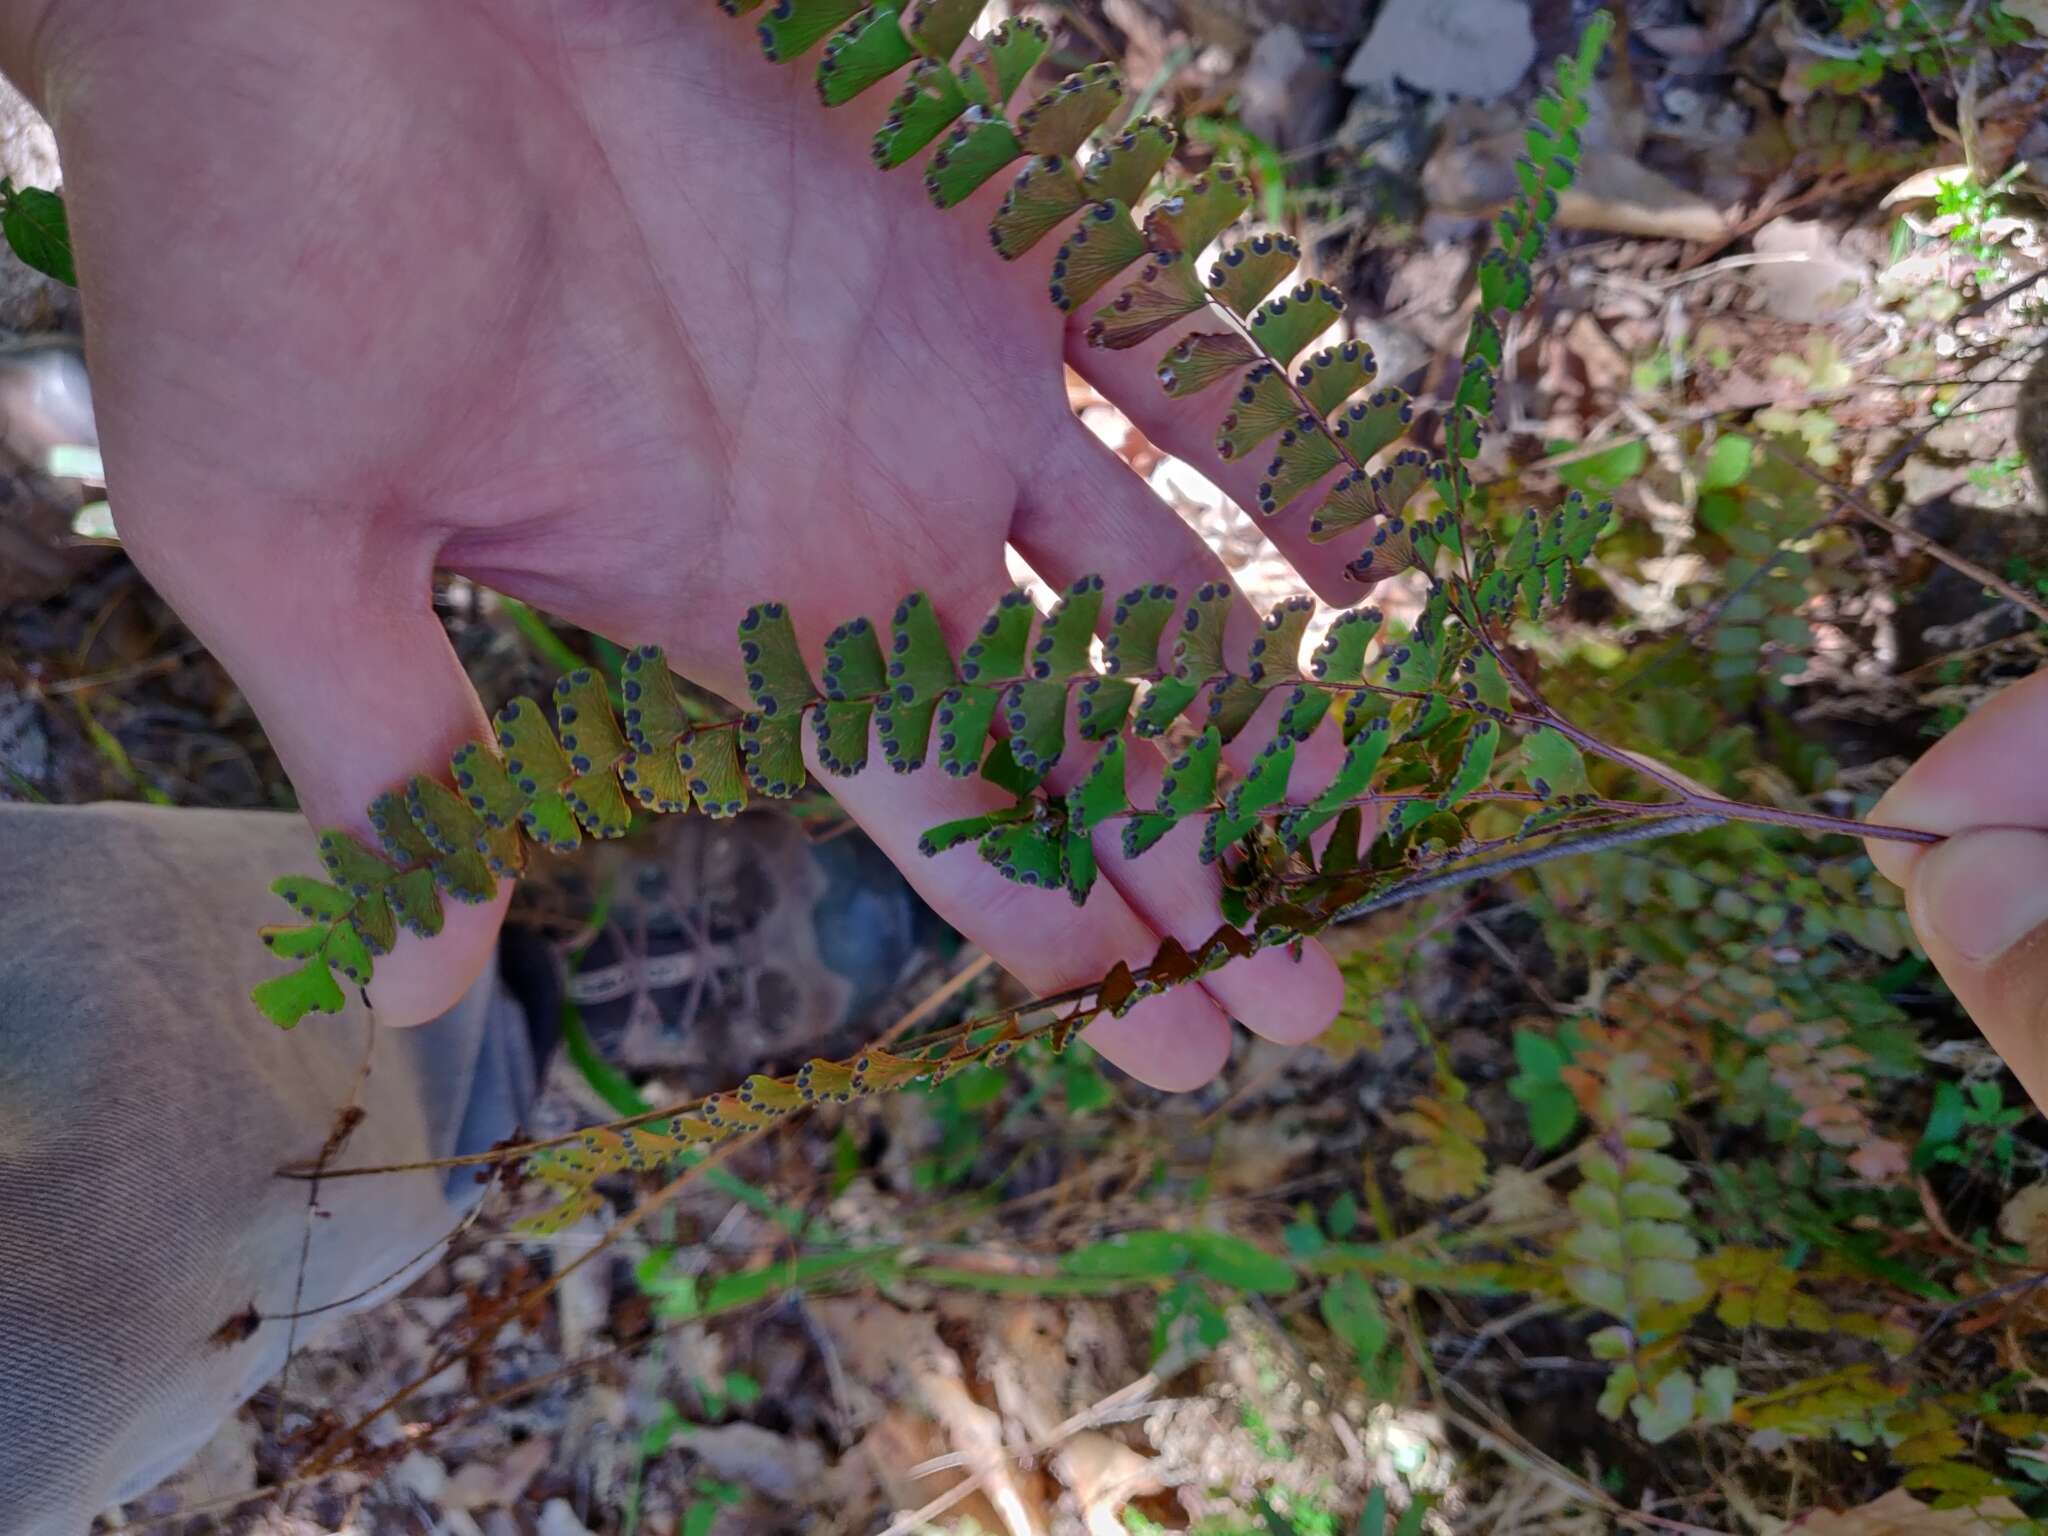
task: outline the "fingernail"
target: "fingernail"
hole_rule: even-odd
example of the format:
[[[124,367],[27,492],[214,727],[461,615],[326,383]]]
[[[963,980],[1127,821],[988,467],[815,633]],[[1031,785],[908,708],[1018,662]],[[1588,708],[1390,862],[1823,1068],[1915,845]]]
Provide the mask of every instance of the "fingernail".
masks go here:
[[[1997,960],[2036,930],[2048,925],[2048,833],[2014,829],[1986,829],[1957,835],[1925,851],[1913,868],[1910,904],[1916,920],[1963,959],[1982,966]]]

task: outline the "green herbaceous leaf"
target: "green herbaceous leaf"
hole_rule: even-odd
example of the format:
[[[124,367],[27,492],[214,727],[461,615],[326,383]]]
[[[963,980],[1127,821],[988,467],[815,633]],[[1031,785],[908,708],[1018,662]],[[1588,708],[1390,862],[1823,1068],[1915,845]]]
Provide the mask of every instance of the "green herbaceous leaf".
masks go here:
[[[1024,152],[1009,124],[980,105],[969,106],[927,163],[925,187],[934,205],[943,209],[958,205],[1005,166],[1019,159]]]
[[[945,773],[953,777],[971,777],[980,767],[983,746],[1003,696],[994,686],[971,686],[951,689],[941,696],[935,718],[940,764]]]
[[[1299,242],[1285,234],[1261,234],[1226,248],[1210,269],[1206,286],[1235,314],[1246,320],[1255,312],[1261,301],[1291,273],[1302,258]]]
[[[1065,855],[1064,840],[1046,824],[1034,821],[1017,825],[1001,826],[984,835],[978,845],[981,856],[1007,878],[1027,886],[1055,889],[1064,885]]]
[[[1591,789],[1582,754],[1577,746],[1556,729],[1546,726],[1524,738],[1521,743],[1523,773],[1531,788],[1546,800],[1590,794]]]
[[[1307,808],[1290,814],[1282,825],[1283,840],[1290,846],[1299,846],[1346,808],[1347,804],[1370,792],[1374,776],[1392,738],[1389,720],[1383,716],[1370,720],[1348,740],[1344,762],[1332,780]]]
[[[309,1012],[338,1013],[343,1006],[344,998],[325,961],[315,955],[295,969],[260,982],[252,990],[251,996],[263,1014],[280,1027],[292,1028]]]
[[[865,700],[850,702],[827,701],[813,711],[814,738],[821,765],[827,773],[842,775],[857,774],[865,767],[869,748],[870,727],[876,707]]]
[[[468,806],[489,829],[501,830],[518,825],[528,800],[514,784],[502,760],[480,743],[471,742],[458,749],[451,757],[451,769],[456,789]]]
[[[885,757],[897,772],[911,771],[923,764],[929,742],[932,719],[939,697],[955,683],[954,668],[929,600],[921,593],[912,593],[896,605],[887,660],[888,691],[877,717]]]
[[[1029,808],[1013,807],[951,821],[927,829],[919,839],[919,852],[931,856],[979,839],[996,827],[1030,818]]]
[[[321,949],[320,956],[332,970],[340,972],[342,977],[355,986],[365,986],[371,978],[373,966],[370,954],[360,937],[349,923],[337,923],[331,928]]]
[[[1153,252],[1181,254],[1192,264],[1212,241],[1240,217],[1250,205],[1250,190],[1243,177],[1232,168],[1222,165],[1162,199],[1149,213],[1145,222],[1146,243]]]
[[[1489,310],[1520,311],[1527,303],[1532,291],[1531,273],[1526,262],[1515,258],[1503,250],[1495,249],[1487,252],[1479,267],[1480,302]]]
[[[957,70],[962,89],[970,101],[992,114],[1002,112],[1009,99],[1048,48],[1050,39],[1043,25],[1034,20],[1007,21],[983,39],[969,38],[960,55]]]
[[[359,899],[348,919],[372,957],[389,954],[397,939],[397,921],[390,902],[384,894],[378,893]]]
[[[1066,679],[1088,672],[1095,624],[1103,602],[1103,582],[1100,576],[1088,576],[1077,579],[1059,599],[1044,619],[1031,650],[1030,675],[1036,679]]]
[[[1333,1333],[1351,1347],[1361,1369],[1369,1368],[1387,1346],[1391,1335],[1376,1289],[1368,1277],[1356,1272],[1341,1273],[1326,1289],[1320,1301],[1321,1314]]]
[[[1216,726],[1226,743],[1234,739],[1248,724],[1264,701],[1267,690],[1243,677],[1227,675],[1212,680],[1208,694],[1207,722]]]
[[[1298,420],[1298,405],[1283,373],[1269,363],[1262,363],[1247,371],[1230,408],[1219,422],[1216,443],[1218,455],[1227,461],[1242,458],[1277,433]]]
[[[742,772],[736,731],[728,726],[694,732],[678,750],[677,760],[691,795],[700,809],[714,817],[734,816],[744,809],[748,797],[745,777]],[[589,827],[592,820],[578,807],[579,818]],[[578,805],[572,793],[571,805]]]
[[[301,926],[268,925],[259,929],[259,935],[271,952],[284,959],[301,959],[317,953],[326,940],[331,923],[315,923]]]
[[[1183,753],[1169,763],[1156,795],[1156,812],[1129,818],[1124,825],[1123,844],[1126,856],[1135,858],[1152,846],[1183,818],[1206,810],[1214,800],[1222,746],[1221,734],[1211,725]]]
[[[631,813],[615,767],[597,766],[570,779],[561,789],[561,796],[584,831],[594,838],[612,839],[624,836],[631,822]],[[648,762],[665,761],[670,754],[661,753]],[[553,821],[552,807],[547,807],[547,821]],[[542,825],[543,817],[536,816],[535,825]],[[664,784],[663,789],[673,789],[673,784]],[[629,751],[624,756],[627,761],[632,757]],[[627,766],[623,759],[618,768]]]
[[[990,240],[996,252],[1006,260],[1015,260],[1083,207],[1087,200],[1070,161],[1062,156],[1040,154],[1028,159],[1013,179],[990,224]]]
[[[1155,369],[1160,383],[1170,397],[1180,398],[1195,394],[1238,373],[1245,366],[1258,360],[1261,354],[1248,340],[1236,333],[1201,332],[1186,336],[1165,354]]]
[[[344,831],[330,830],[319,834],[318,845],[320,859],[333,881],[356,898],[364,897],[386,885],[397,872],[389,862],[370,850],[351,834]]]
[[[1165,1279],[1183,1272],[1193,1262],[1194,1244],[1189,1235],[1155,1230],[1143,1230],[1119,1234],[1072,1250],[1061,1256],[1058,1267],[1062,1273],[1097,1277]]]
[[[816,83],[820,100],[828,107],[841,106],[889,76],[916,56],[901,27],[895,4],[877,4],[859,12],[829,39],[816,70]]]
[[[1289,737],[1271,741],[1260,753],[1242,781],[1226,797],[1224,810],[1211,817],[1206,827],[1202,852],[1203,862],[1214,862],[1225,850],[1259,825],[1263,812],[1285,800],[1297,743]]]
[[[749,608],[738,624],[737,633],[741,660],[750,697],[756,710],[767,716],[795,715],[817,694],[799,649],[791,619],[784,603],[764,603]]]
[[[1105,740],[1120,731],[1126,722],[1138,688],[1137,682],[1119,678],[1098,676],[1087,679],[1078,690],[1076,710],[1077,725],[1082,738],[1089,741]]]
[[[0,231],[17,257],[27,265],[73,288],[77,283],[65,205],[59,194],[33,187],[16,188],[0,178]]]
[[[1410,396],[1398,387],[1388,386],[1377,390],[1363,400],[1355,401],[1335,416],[1335,436],[1358,463],[1373,457],[1404,435],[1413,423],[1414,411]]]
[[[1192,1264],[1197,1272],[1241,1292],[1276,1296],[1293,1290],[1299,1280],[1292,1264],[1231,1233],[1199,1231],[1186,1234],[1192,1249]]]
[[[1260,513],[1271,516],[1313,486],[1344,462],[1336,441],[1316,417],[1305,413],[1281,434],[1254,494]]]
[[[1066,803],[1070,824],[1084,830],[1092,829],[1127,809],[1129,804],[1126,786],[1126,751],[1122,737],[1114,737],[1109,741],[1083,778],[1068,791]]]
[[[1285,368],[1314,340],[1338,322],[1345,306],[1341,295],[1327,284],[1311,279],[1269,300],[1250,317],[1248,328],[1253,339],[1268,356]]]
[[[1384,619],[1380,609],[1370,607],[1346,611],[1334,621],[1311,659],[1308,675],[1316,681],[1332,684],[1348,684],[1363,681],[1366,654],[1379,632]]]
[[[1035,155],[1071,157],[1097,128],[1111,116],[1123,100],[1126,91],[1115,64],[1097,63],[1060,81],[1016,116],[1016,132],[1026,151]]]
[[[1315,352],[1297,371],[1296,382],[1316,412],[1327,418],[1355,393],[1372,383],[1377,373],[1376,359],[1370,347],[1353,339]]]
[[[1303,684],[1291,690],[1274,734],[1300,741],[1308,739],[1329,713],[1337,697],[1328,691]]]
[[[582,843],[582,829],[565,795],[555,792],[545,794],[530,802],[520,815],[520,825],[527,835],[544,850],[556,853],[570,853]],[[630,752],[620,771],[622,784],[650,809],[660,813],[678,813],[686,808],[686,796],[678,792],[642,795],[635,784],[636,765],[643,760]],[[675,760],[673,748],[659,753],[654,760],[673,767]],[[679,775],[668,787],[672,791],[680,791]]]
[[[941,64],[947,64],[968,35],[975,20],[984,8],[987,0],[913,0],[908,9],[904,29],[911,43],[924,56]]]
[[[865,618],[856,618],[838,626],[827,638],[824,646],[823,691],[828,699],[842,701],[878,694],[886,685],[885,663],[872,624]]]
[[[1748,477],[1754,457],[1755,440],[1737,433],[1722,433],[1715,441],[1699,471],[1699,483],[1703,490],[1729,489],[1739,485]]]
[[[1373,485],[1374,475],[1369,470],[1353,469],[1332,483],[1328,494],[1306,526],[1312,542],[1327,542],[1347,531],[1386,516],[1389,510],[1381,501]]]
[[[1086,335],[1091,345],[1115,350],[1128,349],[1151,339],[1187,316],[1203,310],[1207,304],[1206,294],[1194,275],[1191,259],[1182,253],[1155,254],[1109,304],[1095,312]]]
[[[1107,283],[1146,253],[1143,237],[1123,202],[1102,200],[1090,205],[1059,249],[1050,270],[1049,294],[1056,308],[1068,313],[1090,300]]]
[[[770,62],[781,63],[794,61],[839,28],[862,8],[859,0],[776,0],[765,13],[756,31],[764,56]]]
[[[1084,190],[1092,201],[1135,206],[1171,156],[1178,143],[1178,133],[1162,119],[1145,117],[1129,124],[1123,132],[1103,146],[1086,169],[1083,178]]]
[[[1104,665],[1108,674],[1148,674],[1159,666],[1159,641],[1176,610],[1177,592],[1161,582],[1127,593],[1113,608],[1110,634],[1105,642]]]
[[[1580,1118],[1576,1099],[1562,1079],[1562,1071],[1569,1059],[1560,1043],[1527,1029],[1516,1029],[1512,1042],[1519,1072],[1508,1081],[1508,1092],[1527,1107],[1532,1140],[1541,1151],[1555,1150],[1567,1140]]]
[[[444,920],[444,912],[440,901],[436,869],[421,868],[398,877],[387,890],[396,918],[410,932],[418,937],[428,938],[440,933]]]
[[[880,169],[891,169],[906,163],[964,113],[969,103],[955,74],[943,63],[927,59],[916,65],[893,103],[872,143],[871,157]]]
[[[345,915],[356,901],[347,891],[301,874],[289,874],[280,881],[272,881],[269,888],[284,899],[301,917],[332,921]]]
[[[1063,679],[1050,681],[1025,681],[1011,684],[1001,699],[1004,718],[1010,732],[1010,747],[1019,766],[1041,774],[1056,764],[1065,750],[1069,684]]]
[[[1609,495],[1641,476],[1648,462],[1648,445],[1640,437],[1618,441],[1588,455],[1574,457],[1572,462],[1557,465],[1555,471],[1560,481],[1572,489],[1591,495]],[[1553,449],[1574,447],[1569,444],[1554,444]]]
[[[614,718],[602,679],[592,669],[582,668],[568,674],[558,681],[554,689],[556,719],[561,745],[574,775],[585,776],[607,769],[622,757],[628,745]]]
[[[349,920],[373,957],[387,955],[395,945],[397,936],[397,921],[389,899],[382,892],[359,898]]]
[[[1306,597],[1284,599],[1264,619],[1250,649],[1247,673],[1249,681],[1266,688],[1297,679],[1300,675],[1299,659],[1302,640],[1315,611],[1314,601]]]

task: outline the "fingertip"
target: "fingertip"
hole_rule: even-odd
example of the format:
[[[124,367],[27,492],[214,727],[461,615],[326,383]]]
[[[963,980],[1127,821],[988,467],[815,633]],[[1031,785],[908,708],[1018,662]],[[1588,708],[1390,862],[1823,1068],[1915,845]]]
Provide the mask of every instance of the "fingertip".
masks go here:
[[[1113,1065],[1148,1085],[1169,1092],[1186,1092],[1203,1086],[1219,1075],[1230,1054],[1230,1025],[1226,1017],[1200,988],[1183,988],[1143,1000],[1121,1017],[1105,1015],[1085,1030],[1083,1038]]]
[[[1930,958],[1963,1006],[2039,1105],[2048,1103],[2048,832],[2005,827],[1961,833],[1921,853],[1913,864],[1907,892],[1908,910]]]
[[[1914,866],[1925,845],[1882,839],[1865,839],[1865,849],[1879,873],[1903,890],[1908,887]],[[1910,804],[1901,804],[1909,797],[1900,795],[1906,781],[1902,780],[1884,795],[1872,809],[1866,820],[1875,825],[1909,826]]]
[[[1267,949],[1251,957],[1234,961],[1204,979],[1203,985],[1236,1020],[1265,1039],[1284,1045],[1299,1045],[1320,1036],[1335,1019],[1344,1001],[1345,983],[1337,964],[1318,941],[1306,940],[1297,955],[1284,948]]]

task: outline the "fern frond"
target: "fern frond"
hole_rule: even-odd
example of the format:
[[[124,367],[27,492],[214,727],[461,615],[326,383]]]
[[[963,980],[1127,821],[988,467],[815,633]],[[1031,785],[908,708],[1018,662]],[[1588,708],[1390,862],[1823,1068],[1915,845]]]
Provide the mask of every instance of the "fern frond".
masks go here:
[[[749,608],[735,637],[751,708],[722,720],[693,720],[658,647],[640,647],[622,663],[619,709],[589,668],[568,674],[553,689],[553,727],[538,700],[512,699],[495,716],[493,741],[464,744],[450,759],[450,784],[421,775],[369,808],[382,852],[337,831],[320,840],[327,881],[292,876],[275,887],[306,924],[272,936],[273,951],[301,965],[260,988],[256,1000],[280,1025],[343,1005],[336,974],[360,987],[402,927],[426,935],[442,925],[438,892],[481,903],[539,852],[567,853],[587,838],[624,836],[633,811],[737,815],[753,795],[790,796],[806,781],[801,742],[808,729],[828,776],[864,770],[871,730],[894,771],[917,771],[934,755],[949,775],[980,774],[1018,797],[1013,812],[931,830],[923,846],[934,855],[969,841],[1005,876],[1085,900],[1096,878],[1090,833],[1121,819],[1123,852],[1135,858],[1188,817],[1204,819],[1203,856],[1214,862],[1245,853],[1240,888],[1291,879],[1297,899],[1356,881],[1357,846],[1332,848],[1319,868],[1305,841],[1355,806],[1392,808],[1373,863],[1382,873],[1467,844],[1457,819],[1419,836],[1430,816],[1485,798],[1548,804],[1550,778],[1572,786],[1576,749],[1553,730],[1539,738],[1543,766],[1530,790],[1494,784],[1505,725],[1539,724],[1511,715],[1505,678],[1442,584],[1404,635],[1384,644],[1376,610],[1345,615],[1304,665],[1301,648],[1315,605],[1305,598],[1279,605],[1239,657],[1229,654],[1223,631],[1232,591],[1210,582],[1184,604],[1164,583],[1136,588],[1108,606],[1100,577],[1082,577],[1038,620],[1023,592],[1006,593],[957,658],[948,649],[928,599],[911,593],[894,609],[885,646],[868,618],[849,619],[828,637],[816,682],[781,603]],[[1148,809],[1129,805],[1120,768],[1123,730],[1156,737],[1183,720],[1195,735]],[[1296,746],[1335,715],[1348,750],[1334,779],[1303,802],[1287,799]],[[1272,737],[1235,785],[1218,784],[1221,753],[1276,691],[1286,698]],[[1044,778],[1076,745],[1107,744],[1076,790],[1063,798],[1041,793]],[[1106,671],[1096,671],[1091,649],[1107,605]],[[1175,636],[1169,662],[1158,657],[1166,634]],[[1577,794],[1563,810],[1596,803]]]

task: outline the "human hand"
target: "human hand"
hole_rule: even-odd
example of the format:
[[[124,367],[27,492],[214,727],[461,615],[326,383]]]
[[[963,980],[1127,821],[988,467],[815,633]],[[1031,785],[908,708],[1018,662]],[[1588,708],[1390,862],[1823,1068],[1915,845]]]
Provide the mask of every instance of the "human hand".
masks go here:
[[[877,174],[867,151],[887,90],[828,114],[816,102],[809,68],[766,65],[747,27],[670,0],[504,0],[470,7],[399,0],[199,0],[173,9],[52,0],[0,25],[0,55],[50,114],[64,159],[110,498],[132,557],[238,679],[317,825],[361,826],[369,799],[486,731],[481,710],[429,607],[435,568],[457,571],[624,643],[657,642],[692,680],[740,698],[733,625],[751,601],[786,601],[812,660],[833,624],[922,587],[957,645],[1005,587],[1005,540],[1055,585],[1095,571],[1114,593],[1161,578],[1188,592],[1225,571],[1182,521],[1071,417],[1058,366],[1064,354],[1161,446],[1205,465],[1222,400],[1166,400],[1144,355],[1090,351],[1044,295],[1054,239],[1007,266],[988,251],[984,228],[1005,177],[952,215],[932,210],[914,170]],[[1009,883],[970,856],[918,857],[920,832],[999,801],[988,785],[878,767],[831,789],[942,914],[1036,990],[1053,991],[1149,956],[1162,935],[1198,940],[1218,923],[1215,874],[1198,863],[1193,819],[1141,862],[1112,857],[1085,910]],[[1162,1086],[1189,1087],[1213,1075],[1228,1049],[1228,1015],[1279,1041],[1319,1033],[1342,998],[1336,967],[1313,944],[1299,962],[1270,951],[1099,1025],[1091,1038],[1113,1061]],[[416,1022],[446,1006],[485,961],[500,905],[452,912],[443,938],[380,961],[373,996],[386,1021]],[[1343,602],[1345,548],[1307,544],[1299,517],[1273,534],[1311,587]],[[1214,471],[1244,502],[1255,470]]]
[[[1944,842],[1929,846],[1873,841],[1868,848],[1880,871],[1904,888],[1914,928],[1944,979],[2038,1105],[2048,1109],[2048,673],[2037,673],[1997,694],[1933,747],[1876,806],[1872,820],[1948,834]]]

